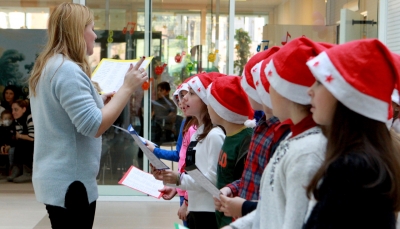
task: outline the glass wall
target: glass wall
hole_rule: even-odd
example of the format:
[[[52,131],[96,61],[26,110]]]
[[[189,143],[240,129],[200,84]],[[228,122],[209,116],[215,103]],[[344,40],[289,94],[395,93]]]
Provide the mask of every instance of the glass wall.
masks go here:
[[[93,71],[102,58],[133,59],[146,55],[154,56],[148,72],[151,79],[149,88],[145,90],[141,88],[132,94],[131,100],[114,124],[123,128],[131,125],[143,136],[155,142],[165,149],[174,149],[183,117],[180,111],[171,100],[172,93],[181,82],[190,76],[205,71],[232,72],[236,75],[240,75],[245,63],[254,54],[272,46],[281,46],[295,37],[305,36],[317,41],[340,43],[360,38],[377,37],[378,0],[235,0],[234,16],[229,14],[229,7],[232,0],[194,0],[190,1],[172,0],[85,0],[86,4],[93,11],[95,20],[95,30],[98,37],[93,55],[89,59]],[[65,0],[50,0],[22,1],[6,0],[0,2],[0,100],[5,86],[12,84],[21,88],[21,98],[26,98],[28,94],[26,81],[35,59],[46,40],[46,26],[49,15],[53,8]],[[131,137],[112,127],[103,136],[101,166],[98,177],[101,195],[138,195],[116,184],[131,165],[147,171],[148,163],[143,154]],[[234,43],[233,50],[229,49],[230,41]],[[229,36],[229,29],[233,29],[233,37]],[[229,23],[230,16],[233,16],[233,24]],[[173,169],[178,167],[173,164],[169,164]]]

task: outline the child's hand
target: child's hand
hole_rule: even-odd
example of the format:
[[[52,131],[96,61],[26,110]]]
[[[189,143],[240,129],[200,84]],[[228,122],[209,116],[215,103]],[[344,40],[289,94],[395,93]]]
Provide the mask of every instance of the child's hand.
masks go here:
[[[172,187],[164,186],[165,187],[159,190],[158,191],[163,193],[162,198],[165,200],[169,200],[173,198],[177,193],[176,189]]]
[[[152,152],[153,152],[155,148],[154,144],[153,144],[150,142],[146,140],[146,144],[145,144],[148,149]]]
[[[153,166],[151,165],[153,164],[150,164],[151,170],[151,172],[155,179],[160,180],[162,181],[163,179],[162,170],[158,170]]]
[[[221,211],[220,210],[220,209],[222,205],[220,201],[221,200],[219,200],[215,197],[213,197],[214,201],[215,210]]]
[[[165,170],[162,172],[163,180],[164,183],[175,184],[177,183],[178,175],[178,173],[171,170]]]
[[[186,221],[187,219],[187,213],[188,215],[187,207],[188,207],[184,202],[179,209],[177,214],[180,220]]]
[[[229,216],[234,218],[238,218],[242,216],[242,206],[243,204],[246,200],[242,198],[238,197],[234,197],[234,198],[227,197],[221,194],[220,196],[221,202],[222,207],[221,205],[220,211],[223,212],[225,216]]]
[[[221,189],[220,190],[221,194],[229,197],[233,197],[232,192],[232,191],[229,187],[225,187]]]

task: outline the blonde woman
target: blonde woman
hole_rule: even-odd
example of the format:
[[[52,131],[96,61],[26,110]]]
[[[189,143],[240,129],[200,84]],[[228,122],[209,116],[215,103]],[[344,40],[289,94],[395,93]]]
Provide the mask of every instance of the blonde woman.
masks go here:
[[[91,74],[87,57],[93,53],[93,49],[96,38],[93,16],[89,9],[85,6],[69,3],[62,3],[54,9],[49,19],[48,26],[48,43],[37,59],[30,80],[31,104],[33,120],[35,124],[35,144],[34,149],[33,184],[37,200],[45,204],[53,228],[92,228],[98,194],[96,176],[99,170],[101,147],[101,136],[112,124],[117,118],[125,106],[132,93],[148,78],[144,70],[137,67],[143,62],[143,58],[135,67],[131,66],[126,74],[124,82],[118,92],[100,96],[90,80]]]

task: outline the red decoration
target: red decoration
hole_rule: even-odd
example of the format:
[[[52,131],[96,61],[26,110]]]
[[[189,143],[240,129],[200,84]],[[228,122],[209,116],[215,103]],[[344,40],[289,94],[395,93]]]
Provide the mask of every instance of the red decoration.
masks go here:
[[[127,31],[130,25],[131,25],[131,28],[129,29],[129,33],[132,34],[134,33],[134,31],[136,24],[135,22],[128,22],[126,27],[123,28],[122,33],[125,34],[126,34]]]
[[[155,74],[157,75],[161,75],[163,73],[164,69],[167,65],[165,62],[162,66],[156,66],[154,72],[155,70]]]
[[[149,81],[151,81],[149,82],[145,81],[142,85],[142,89],[144,90],[148,90],[150,86],[150,83],[151,82],[153,81],[153,78],[150,78]]]
[[[182,59],[183,56],[186,55],[186,52],[184,51],[183,50],[181,54],[177,53],[175,57],[176,64],[177,63],[181,63]]]
[[[288,37],[292,38],[291,37],[291,36],[288,31],[286,35],[286,40],[281,42],[282,45],[285,45],[288,41]]]

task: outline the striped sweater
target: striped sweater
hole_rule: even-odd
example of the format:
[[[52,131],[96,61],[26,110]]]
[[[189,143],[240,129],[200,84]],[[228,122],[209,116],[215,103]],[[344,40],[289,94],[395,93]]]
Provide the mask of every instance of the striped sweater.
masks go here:
[[[28,116],[25,115],[15,121],[15,131],[21,134],[27,134],[29,137],[34,138],[34,126],[32,116],[30,113]]]

